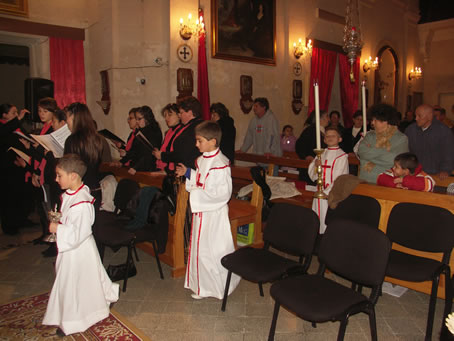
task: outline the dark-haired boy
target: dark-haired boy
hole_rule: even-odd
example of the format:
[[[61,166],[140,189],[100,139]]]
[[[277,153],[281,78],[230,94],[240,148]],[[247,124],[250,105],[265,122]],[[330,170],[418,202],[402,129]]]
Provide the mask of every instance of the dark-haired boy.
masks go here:
[[[221,264],[221,257],[234,251],[234,245],[232,237],[227,203],[230,199],[232,191],[232,183],[230,166],[228,158],[223,155],[219,148],[222,135],[219,125],[211,121],[205,121],[195,127],[196,145],[202,154],[196,161],[196,170],[188,168],[181,163],[176,167],[176,174],[180,176],[186,176],[186,190],[190,193],[189,198],[192,214],[192,225],[190,243],[184,287],[193,290],[192,298],[197,299],[208,297],[223,298],[228,271]],[[240,276],[232,275],[229,290],[229,294],[233,291],[240,281]]]
[[[83,332],[91,326],[109,316],[109,304],[118,301],[119,293],[119,284],[111,282],[102,264],[92,232],[95,215],[93,203],[94,199],[90,194],[90,189],[81,181],[87,170],[85,163],[75,154],[65,154],[58,162],[56,168],[56,181],[65,192],[62,195],[61,217],[58,223],[54,222],[50,223],[49,231],[56,234],[56,241],[58,249],[58,254],[56,262],[56,275],[43,321],[44,325],[58,326],[57,335],[62,336],[79,332]]]
[[[435,185],[434,179],[424,172],[415,154],[409,153],[403,153],[396,156],[394,162],[394,166],[389,170],[380,174],[377,179],[377,184],[383,186],[406,189],[432,192]]]

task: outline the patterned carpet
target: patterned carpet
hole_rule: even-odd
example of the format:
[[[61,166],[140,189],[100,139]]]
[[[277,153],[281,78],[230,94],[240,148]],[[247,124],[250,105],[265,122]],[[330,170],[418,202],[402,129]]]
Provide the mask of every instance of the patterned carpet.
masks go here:
[[[0,340],[37,340],[44,339],[49,340],[53,339],[58,340],[127,340],[129,341],[150,340],[119,314],[112,309],[109,317],[96,324],[83,333],[74,334],[61,338],[56,335],[56,327],[49,326],[45,326],[41,324],[47,305],[49,293],[45,293],[16,301],[6,304],[0,306]]]

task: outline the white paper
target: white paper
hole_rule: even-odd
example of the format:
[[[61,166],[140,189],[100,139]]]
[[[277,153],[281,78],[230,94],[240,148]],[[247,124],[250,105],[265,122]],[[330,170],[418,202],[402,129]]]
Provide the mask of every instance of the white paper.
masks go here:
[[[21,132],[19,131],[15,131],[12,133],[19,135],[19,137],[24,139],[28,141],[33,144],[33,143],[37,142],[36,141],[30,138]]]
[[[13,147],[9,147],[8,150],[12,150],[19,156],[28,164],[30,165],[31,161],[31,157],[25,153],[20,150]]]
[[[64,145],[67,138],[71,133],[69,129],[66,124],[64,126],[57,130],[49,134],[41,135],[37,135],[31,134],[32,138],[42,145],[45,149],[52,152],[56,158],[61,158],[64,153]]]

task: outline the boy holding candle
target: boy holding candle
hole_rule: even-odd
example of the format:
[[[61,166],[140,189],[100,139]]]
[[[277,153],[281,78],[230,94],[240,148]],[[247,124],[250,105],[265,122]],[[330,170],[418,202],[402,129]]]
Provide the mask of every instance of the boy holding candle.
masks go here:
[[[340,175],[349,173],[348,156],[339,146],[339,144],[342,140],[340,133],[334,126],[325,128],[324,142],[326,143],[327,147],[321,155],[321,161],[317,158],[313,159],[308,170],[309,175],[312,181],[316,181],[318,177],[317,172],[317,167],[322,166],[322,176],[323,190],[325,194],[329,193],[332,187],[334,180]],[[327,200],[314,198],[312,208],[317,214],[320,220],[320,235],[326,231],[325,218],[328,206]]]
[[[57,335],[63,336],[84,331],[96,323],[109,316],[109,306],[119,299],[119,284],[111,282],[102,264],[92,232],[92,227],[95,218],[94,199],[91,195],[88,187],[81,181],[87,170],[87,167],[77,154],[67,154],[58,160],[56,167],[56,181],[65,192],[62,195],[61,217],[59,223],[51,222],[49,226],[49,231],[56,234],[56,241],[58,249],[58,256],[55,264],[56,276],[43,321],[44,325],[58,326]]]

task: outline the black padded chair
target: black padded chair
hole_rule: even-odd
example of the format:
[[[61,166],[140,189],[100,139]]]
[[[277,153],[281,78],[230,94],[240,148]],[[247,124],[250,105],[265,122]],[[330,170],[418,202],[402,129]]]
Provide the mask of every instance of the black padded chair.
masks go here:
[[[445,274],[445,307],[443,320],[451,310],[453,297],[449,262],[454,242],[454,215],[444,208],[412,203],[399,203],[391,210],[387,226],[387,235],[392,242],[411,249],[428,252],[443,253],[442,261],[413,255],[395,250],[391,250],[386,276],[402,280],[414,282],[432,281],[432,285],[427,322],[425,339],[430,340],[432,336],[433,324],[440,274]]]
[[[105,248],[107,246],[117,250],[123,247],[127,247],[126,269],[123,281],[123,292],[126,291],[129,275],[131,268],[134,264],[132,254],[134,251],[137,261],[139,261],[135,246],[139,243],[144,242],[150,242],[152,245],[161,279],[164,279],[162,269],[159,258],[159,254],[165,252],[165,246],[167,241],[168,229],[168,214],[169,210],[168,203],[165,197],[158,190],[148,209],[148,220],[144,227],[133,231],[125,229],[125,225],[130,221],[122,218],[113,219],[110,217],[102,222],[102,224],[98,224],[94,230],[95,239],[97,243],[101,258],[103,261]]]
[[[291,277],[278,281],[271,286],[270,293],[275,301],[275,306],[268,340],[273,340],[280,306],[284,307],[303,319],[314,323],[333,321],[341,321],[337,340],[343,340],[349,316],[361,312],[368,314],[372,340],[377,340],[377,335],[375,313],[375,305],[379,297],[381,286],[383,282],[391,244],[388,238],[381,230],[372,228],[367,225],[345,220],[340,220],[332,223],[332,227],[327,229],[321,242],[319,256],[320,266],[317,274]],[[350,281],[372,288],[370,296],[368,297],[359,292],[324,277],[325,268]]]
[[[378,201],[374,198],[366,196],[352,194],[348,197],[339,203],[335,209],[328,208],[325,220],[325,223],[329,226],[330,222],[338,219],[351,220],[374,227],[378,228],[381,210],[381,207]]]
[[[293,269],[304,274],[309,267],[316,237],[319,229],[319,218],[311,209],[285,203],[275,203],[271,209],[263,235],[264,247],[260,249],[249,247],[240,248],[234,252],[223,257],[220,262],[228,271],[224,295],[221,310],[225,312],[231,276],[234,273],[249,281],[258,283],[261,297],[263,295],[263,283],[272,282],[280,278]],[[288,255],[299,257],[299,262],[280,255],[270,250],[271,247]]]

